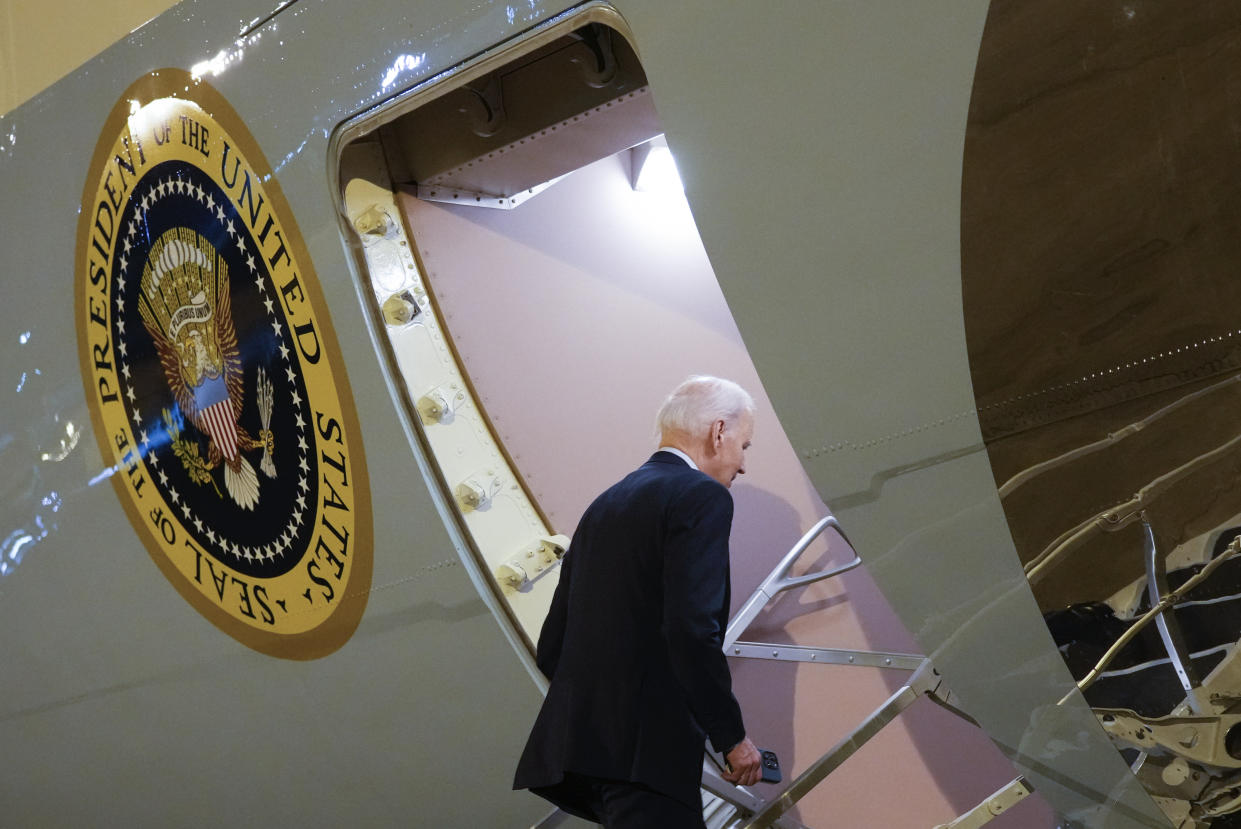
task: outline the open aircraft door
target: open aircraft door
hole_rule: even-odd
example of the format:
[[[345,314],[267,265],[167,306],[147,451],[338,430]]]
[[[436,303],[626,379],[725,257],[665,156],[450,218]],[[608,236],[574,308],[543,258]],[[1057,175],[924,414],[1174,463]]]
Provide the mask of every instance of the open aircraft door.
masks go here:
[[[1059,812],[1098,825],[1163,825],[1164,817],[1137,783],[1080,698],[1056,705],[1074,685],[1034,603],[1010,536],[978,425],[962,321],[960,243],[961,163],[972,80],[989,4],[979,2],[953,7],[826,4],[753,13],[746,26],[734,27],[724,14],[661,11],[622,4],[659,97],[660,110],[705,246],[764,385],[809,475],[897,612],[968,710]]]

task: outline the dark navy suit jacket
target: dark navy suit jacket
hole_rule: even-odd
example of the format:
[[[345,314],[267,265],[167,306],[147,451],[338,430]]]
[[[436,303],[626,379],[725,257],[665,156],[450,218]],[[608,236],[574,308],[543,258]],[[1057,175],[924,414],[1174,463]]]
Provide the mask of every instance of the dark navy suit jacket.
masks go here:
[[[730,671],[721,649],[729,606],[729,536],[734,505],[726,487],[669,452],[657,452],[649,461],[598,497],[584,513],[562,565],[560,580],[538,642],[537,663],[551,685],[518,766],[514,787],[531,789],[574,813],[584,815],[573,775],[638,782],[699,808],[704,735],[717,751],[726,751],[746,736],[739,707],[731,691]]]

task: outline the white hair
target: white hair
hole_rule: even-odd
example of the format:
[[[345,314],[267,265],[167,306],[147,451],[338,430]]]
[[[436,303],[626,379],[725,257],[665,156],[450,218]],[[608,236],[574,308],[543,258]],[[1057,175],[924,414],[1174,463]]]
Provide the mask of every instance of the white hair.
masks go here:
[[[656,417],[656,429],[659,434],[678,432],[690,435],[699,435],[706,432],[715,420],[723,420],[730,425],[735,423],[744,413],[752,417],[756,410],[754,401],[750,394],[733,381],[707,375],[695,375],[686,379],[671,392],[660,407]]]

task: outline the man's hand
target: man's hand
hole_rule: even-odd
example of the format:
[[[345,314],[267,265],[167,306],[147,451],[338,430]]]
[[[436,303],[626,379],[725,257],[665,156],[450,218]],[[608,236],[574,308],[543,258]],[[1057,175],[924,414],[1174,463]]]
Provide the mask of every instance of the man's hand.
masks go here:
[[[747,786],[757,783],[761,778],[761,754],[754,744],[748,737],[728,751],[725,757],[728,768],[721,776],[726,780],[736,785]]]

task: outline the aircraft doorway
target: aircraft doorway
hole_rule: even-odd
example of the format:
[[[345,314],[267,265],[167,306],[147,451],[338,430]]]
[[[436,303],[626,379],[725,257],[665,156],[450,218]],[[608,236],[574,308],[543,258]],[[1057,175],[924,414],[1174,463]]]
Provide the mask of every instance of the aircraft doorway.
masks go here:
[[[754,395],[760,413],[747,474],[734,485],[733,611],[825,509],[772,409],[716,279],[684,193],[678,188],[638,189],[638,175],[666,149],[650,88],[633,46],[600,16],[531,37],[518,49],[463,66],[344,129],[339,173],[344,217],[366,284],[362,285],[393,388],[425,463],[422,473],[436,485],[445,522],[457,530],[477,583],[509,617],[528,649],[536,638],[558,576],[558,559],[590,499],[648,457],[655,446],[653,415],[665,392],[693,372],[734,378]],[[1014,777],[1012,768],[981,733],[929,705],[912,711],[913,724],[844,766],[802,803],[800,819],[810,825],[910,825],[910,814],[950,819]],[[748,721],[781,756],[790,780],[893,691],[904,678],[870,668],[735,662],[733,678]],[[915,653],[918,649],[863,570],[782,598],[755,622],[752,635],[797,643]],[[824,570],[853,558],[846,544],[837,537],[817,541],[803,557],[801,569]],[[895,761],[908,799],[879,804],[865,794],[876,775],[888,775]],[[918,760],[936,742],[955,745],[952,774]]]

